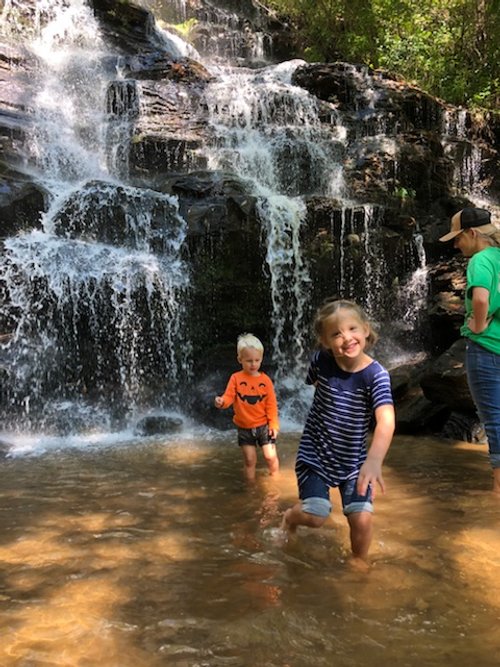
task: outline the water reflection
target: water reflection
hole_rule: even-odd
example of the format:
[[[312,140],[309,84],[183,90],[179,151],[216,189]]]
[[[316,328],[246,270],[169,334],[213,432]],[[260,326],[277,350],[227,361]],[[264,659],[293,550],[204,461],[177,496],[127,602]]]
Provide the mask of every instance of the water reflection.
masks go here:
[[[52,454],[35,459],[9,459],[1,464],[0,558],[2,563],[0,586],[1,667],[52,665],[98,667],[154,667],[160,665],[221,667],[225,665],[283,667],[383,665],[389,660],[400,667],[441,666],[451,661],[459,667],[496,665],[500,646],[498,581],[500,573],[499,501],[493,497],[485,447],[425,439],[396,438],[386,465],[387,495],[377,497],[371,572],[359,573],[349,568],[349,534],[337,494],[333,493],[334,514],[321,531],[300,530],[297,543],[281,546],[274,537],[282,512],[296,497],[293,461],[298,438],[281,437],[281,473],[278,479],[268,477],[263,467],[254,486],[244,482],[239,455],[231,434],[219,441],[145,444],[141,447]]]

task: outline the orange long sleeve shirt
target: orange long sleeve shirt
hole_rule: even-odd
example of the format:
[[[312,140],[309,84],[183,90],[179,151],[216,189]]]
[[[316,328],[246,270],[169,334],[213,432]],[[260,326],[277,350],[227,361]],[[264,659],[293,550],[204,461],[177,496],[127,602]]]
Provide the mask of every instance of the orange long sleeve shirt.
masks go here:
[[[244,371],[239,371],[231,375],[222,398],[223,402],[223,408],[233,406],[234,414],[233,421],[239,428],[254,428],[268,424],[269,428],[279,430],[278,407],[273,382],[265,373],[261,372],[257,376],[253,376]]]

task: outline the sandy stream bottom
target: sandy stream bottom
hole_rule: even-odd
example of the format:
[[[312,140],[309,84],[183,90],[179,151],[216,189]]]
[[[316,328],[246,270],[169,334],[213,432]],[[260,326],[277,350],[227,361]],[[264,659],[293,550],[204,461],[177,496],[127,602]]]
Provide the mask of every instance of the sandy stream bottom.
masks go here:
[[[0,667],[142,667],[171,666],[346,667],[362,665],[497,667],[500,657],[500,500],[490,492],[491,478],[485,447],[426,438],[396,437],[385,465],[388,493],[376,497],[375,535],[371,553],[372,568],[360,573],[349,566],[347,522],[340,512],[337,490],[331,491],[335,511],[320,531],[301,529],[297,543],[281,544],[278,529],[283,510],[297,499],[293,466],[298,434],[283,435],[279,442],[282,470],[278,479],[269,479],[261,458],[257,483],[248,486],[242,476],[240,455],[232,432],[213,441],[145,442],[140,446],[58,451],[36,457],[11,458],[0,463]]]

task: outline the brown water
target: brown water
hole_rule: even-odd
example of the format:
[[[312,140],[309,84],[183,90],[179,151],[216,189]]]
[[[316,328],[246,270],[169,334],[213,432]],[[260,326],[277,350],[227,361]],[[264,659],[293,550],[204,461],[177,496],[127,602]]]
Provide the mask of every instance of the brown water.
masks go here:
[[[257,483],[249,487],[242,478],[240,455],[232,433],[219,441],[145,444],[141,447],[48,454],[37,458],[8,459],[0,464],[1,513],[0,518],[0,666],[5,667],[130,667],[183,666],[345,667],[366,665],[484,667],[498,665],[500,644],[500,501],[489,492],[490,476],[484,447],[426,439],[396,438],[386,464],[387,495],[377,497],[371,571],[355,572],[348,563],[348,531],[334,491],[334,515],[319,532],[301,528],[297,544],[280,545],[276,535],[282,511],[296,500],[293,460],[298,438],[284,435],[280,441],[282,472],[279,479],[270,479],[261,463]]]

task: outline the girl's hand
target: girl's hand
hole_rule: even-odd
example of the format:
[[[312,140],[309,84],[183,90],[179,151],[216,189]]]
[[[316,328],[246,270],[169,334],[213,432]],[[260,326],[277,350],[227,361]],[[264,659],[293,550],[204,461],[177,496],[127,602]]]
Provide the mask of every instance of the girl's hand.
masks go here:
[[[382,492],[385,493],[385,483],[382,476],[381,465],[376,461],[371,461],[368,457],[361,467],[360,470],[357,483],[357,492],[361,495],[366,495],[369,485],[371,485],[372,491],[372,498],[375,498],[376,492],[376,483],[378,483]]]
[[[223,402],[222,397],[218,396],[216,396],[214,402],[216,407],[218,408],[222,408],[223,406]]]

